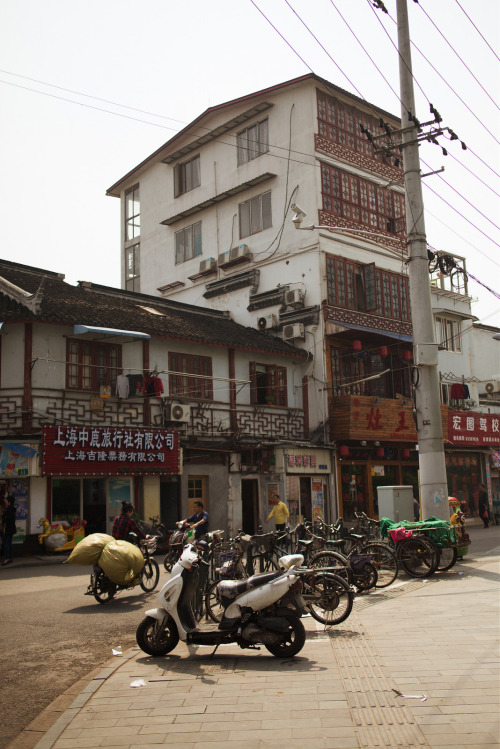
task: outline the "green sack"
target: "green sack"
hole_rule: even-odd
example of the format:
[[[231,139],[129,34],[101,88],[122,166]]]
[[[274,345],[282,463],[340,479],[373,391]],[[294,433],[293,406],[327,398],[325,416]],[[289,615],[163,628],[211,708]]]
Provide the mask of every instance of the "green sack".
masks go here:
[[[80,565],[93,565],[97,564],[100,556],[103,549],[109,542],[114,540],[112,536],[104,533],[95,533],[87,536],[78,543],[73,550],[67,560],[68,563]]]
[[[116,584],[128,586],[132,586],[137,585],[140,581],[140,574],[144,565],[144,558],[139,548],[133,544],[123,540],[117,540],[112,538],[104,547],[98,561],[98,564],[110,580]]]

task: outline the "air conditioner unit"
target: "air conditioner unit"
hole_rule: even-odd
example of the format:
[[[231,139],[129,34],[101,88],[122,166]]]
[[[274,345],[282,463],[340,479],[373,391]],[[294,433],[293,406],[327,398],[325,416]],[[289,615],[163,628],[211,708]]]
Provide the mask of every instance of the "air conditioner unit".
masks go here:
[[[498,393],[500,393],[500,380],[496,378],[486,383],[485,384],[485,391],[488,395],[492,395]]]
[[[286,306],[297,307],[302,307],[304,304],[304,294],[302,290],[298,289],[293,289],[285,292],[285,302]]]
[[[278,320],[277,316],[273,314],[269,314],[269,315],[258,318],[257,322],[257,326],[259,330],[276,329],[278,325]]]
[[[251,254],[247,245],[246,244],[242,244],[235,247],[230,250],[230,260],[232,261],[244,257],[251,258]]]
[[[301,323],[295,323],[283,326],[283,340],[292,340],[300,338],[300,339],[304,339],[305,337],[304,325]]]
[[[186,422],[190,421],[190,408],[188,405],[177,403],[167,403],[165,410],[165,420],[169,421]]]
[[[222,253],[219,253],[217,263],[219,266],[229,262],[230,260],[230,252],[229,250]]]
[[[199,271],[201,273],[215,268],[217,263],[216,262],[215,258],[210,257],[200,262]]]

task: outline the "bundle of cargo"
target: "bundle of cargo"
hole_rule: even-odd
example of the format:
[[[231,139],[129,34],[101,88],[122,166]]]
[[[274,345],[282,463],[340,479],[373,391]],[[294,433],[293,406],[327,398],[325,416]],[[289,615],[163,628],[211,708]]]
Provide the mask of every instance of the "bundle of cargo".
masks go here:
[[[84,538],[75,548],[67,559],[68,563],[80,565],[98,565],[112,582],[118,585],[132,587],[140,583],[140,574],[144,566],[144,558],[140,549],[135,545],[123,540],[117,540],[108,534],[100,533],[94,533]]]

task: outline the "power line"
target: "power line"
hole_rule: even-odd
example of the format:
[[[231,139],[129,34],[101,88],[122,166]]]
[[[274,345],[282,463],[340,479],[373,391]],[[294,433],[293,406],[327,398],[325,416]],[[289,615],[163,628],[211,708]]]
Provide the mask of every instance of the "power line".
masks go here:
[[[458,0],[455,0],[457,4],[467,18],[483,40],[488,47],[494,55],[498,61],[500,61],[499,57],[488,42],[484,36],[474,23],[460,4]]]

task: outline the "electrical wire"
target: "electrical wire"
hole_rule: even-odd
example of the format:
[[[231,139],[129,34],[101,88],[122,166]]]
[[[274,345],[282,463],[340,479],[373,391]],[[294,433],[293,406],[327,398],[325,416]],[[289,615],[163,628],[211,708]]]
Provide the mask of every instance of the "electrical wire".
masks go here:
[[[475,29],[498,61],[500,61],[500,58],[481,32],[461,5],[459,1],[455,0],[456,3],[470,22]]]

